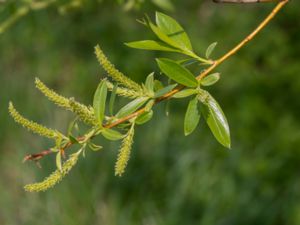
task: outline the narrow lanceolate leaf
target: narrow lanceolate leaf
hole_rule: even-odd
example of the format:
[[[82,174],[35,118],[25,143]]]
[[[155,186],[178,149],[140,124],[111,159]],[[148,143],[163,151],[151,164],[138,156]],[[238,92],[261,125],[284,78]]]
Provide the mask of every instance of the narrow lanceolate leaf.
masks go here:
[[[175,61],[168,59],[160,58],[162,59],[157,59],[157,61],[158,65],[162,72],[166,74],[169,78],[185,86],[190,87],[197,87],[198,83],[198,82],[192,73],[188,70],[179,64]]]
[[[136,118],[135,122],[140,125],[145,123],[149,121],[149,119],[150,121],[153,115],[153,110],[152,110],[148,112],[145,112]]]
[[[52,129],[50,129],[35,122],[29,120],[22,116],[14,107],[11,101],[9,104],[9,112],[15,122],[21,125],[34,133],[35,133],[48,138],[55,139],[62,137],[63,135],[57,131]]]
[[[93,151],[98,151],[102,149],[103,147],[99,145],[97,145],[93,143],[89,142],[91,143],[88,143],[88,147]]]
[[[120,118],[128,115],[134,112],[144,104],[149,98],[147,97],[142,97],[138,98],[132,101],[126,105],[122,108],[120,110],[116,115],[116,117]]]
[[[116,85],[114,85],[112,89],[110,98],[109,103],[109,112],[112,117],[113,114],[115,101],[118,87],[117,83]]]
[[[184,52],[184,50],[182,50],[182,46],[177,43],[176,41],[171,38],[166,34],[158,27],[155,25],[148,19],[148,24],[151,29],[158,38],[162,41],[168,45],[172,46],[172,47],[177,49],[181,52]]]
[[[178,92],[171,97],[175,98],[184,98],[198,93],[199,92],[195,89],[185,89],[183,90]]]
[[[122,144],[120,148],[117,161],[115,167],[115,175],[118,176],[122,176],[122,175],[125,171],[125,169],[128,163],[133,142],[134,130],[134,124],[132,124],[131,127],[122,142]]]
[[[199,99],[203,104],[201,108],[202,109],[201,111],[208,125],[214,136],[218,141],[220,143],[224,146],[228,148],[230,148],[231,144],[230,137],[230,132],[228,123],[226,118],[221,108],[214,98],[207,92],[203,92],[199,97]]]
[[[126,43],[124,44],[127,45],[129,47],[138,49],[160,51],[177,52],[181,52],[181,51],[175,48],[164,43],[159,41],[149,40],[141,40],[143,41],[138,41]]]
[[[162,31],[173,40],[183,49],[187,49],[192,51],[192,46],[188,36],[184,30],[178,22],[172,18],[171,17],[159,12],[157,12],[156,15],[156,23],[157,25],[160,29]]]
[[[56,165],[59,171],[63,170],[62,169],[61,154],[60,150],[56,155]]]
[[[185,116],[184,123],[184,132],[185,136],[189,135],[190,134],[194,131],[198,124],[200,119],[200,116],[198,108],[198,101],[197,97],[195,97],[189,102]]]
[[[145,87],[148,93],[149,92],[151,94],[155,93],[154,92],[154,74],[153,72],[147,76],[145,83]]]
[[[200,82],[201,85],[206,86],[210,86],[216,83],[220,78],[220,73],[215,73],[211,74],[203,78]]]
[[[217,42],[213,42],[215,43],[210,44],[207,49],[206,52],[205,56],[206,54],[206,58],[210,58],[211,55],[215,48],[217,44]]]
[[[114,141],[116,140],[120,140],[120,139],[124,138],[124,135],[119,132],[115,130],[109,129],[103,129],[101,133],[106,139]]]
[[[163,88],[158,90],[158,91],[155,92],[154,98],[157,98],[162,96],[174,89],[177,85],[178,84],[173,84],[169,85]]]
[[[95,116],[99,125],[103,125],[102,124],[104,118],[105,110],[105,106],[107,94],[107,90],[106,81],[104,80],[102,81],[101,81],[97,88],[96,92],[95,92],[93,101],[93,105]]]

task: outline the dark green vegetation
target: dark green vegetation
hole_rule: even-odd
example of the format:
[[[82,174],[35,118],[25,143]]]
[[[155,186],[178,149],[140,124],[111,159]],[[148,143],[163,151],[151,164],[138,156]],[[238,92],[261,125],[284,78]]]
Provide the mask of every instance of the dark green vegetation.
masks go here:
[[[299,26],[297,3],[291,2],[260,35],[237,55],[220,67],[221,80],[209,90],[221,104],[231,126],[232,150],[228,151],[216,142],[203,121],[195,132],[187,137],[183,136],[183,115],[188,102],[180,100],[172,102],[169,117],[165,116],[163,104],[156,109],[156,114],[151,122],[137,130],[131,158],[126,174],[121,178],[115,177],[113,171],[118,145],[105,145],[105,151],[87,154],[87,160],[81,160],[68,177],[54,189],[42,194],[24,193],[22,186],[26,183],[41,179],[55,169],[55,157],[51,156],[42,160],[42,170],[36,168],[33,163],[21,164],[21,160],[25,154],[40,151],[49,146],[48,141],[25,132],[8,117],[7,106],[9,100],[13,100],[23,114],[53,128],[65,131],[72,115],[55,107],[40,95],[33,85],[34,77],[38,76],[50,86],[66,96],[73,96],[84,103],[91,104],[94,93],[102,73],[93,53],[93,47],[99,43],[115,65],[138,81],[143,81],[152,70],[158,70],[152,57],[166,57],[160,53],[139,51],[122,46],[122,42],[146,39],[151,33],[142,33],[146,30],[133,20],[140,17],[144,11],[153,16],[154,9],[146,6],[139,12],[122,12],[118,6],[111,4],[91,5],[64,16],[57,16],[56,10],[52,9],[32,14],[1,36],[0,49],[1,87],[1,178],[0,183],[1,199],[0,224],[200,224],[300,224],[299,182],[298,178],[300,156],[299,152],[300,136],[299,112],[300,108],[298,97],[300,88],[299,67]],[[218,45],[212,57],[219,56],[245,36],[264,16],[271,9],[272,5],[232,6],[221,6],[207,2],[190,1],[176,4],[177,11],[172,15],[182,23],[191,37],[196,52],[200,54],[211,42],[218,41]]]

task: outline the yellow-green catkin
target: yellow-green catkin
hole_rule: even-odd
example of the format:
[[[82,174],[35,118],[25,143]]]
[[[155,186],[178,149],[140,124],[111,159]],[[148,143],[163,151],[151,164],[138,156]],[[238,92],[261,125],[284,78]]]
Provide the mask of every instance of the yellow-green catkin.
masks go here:
[[[50,129],[35,122],[29,120],[25,118],[21,115],[19,113],[14,107],[11,101],[9,104],[9,112],[12,117],[15,121],[17,123],[21,125],[34,133],[35,133],[48,138],[55,139],[63,135],[58,132],[58,131],[51,129]]]
[[[74,98],[72,98],[68,101],[70,102],[70,106],[72,109],[72,110],[79,118],[81,120],[85,123],[89,124],[90,125],[97,125],[97,121],[96,120],[93,112],[86,106],[75,101]]]
[[[49,88],[42,82],[37,78],[36,77],[35,82],[36,86],[49,100],[53,102],[57,105],[68,110],[71,110],[72,112],[72,109],[69,103],[69,99],[62,96],[58,94],[53,90]]]
[[[130,154],[133,142],[134,130],[134,125],[133,123],[127,134],[125,138],[123,139],[121,147],[119,151],[118,158],[115,167],[115,175],[118,176],[122,176],[123,172],[124,173],[130,157]]]
[[[143,93],[143,88],[138,84],[125,75],[115,68],[113,64],[109,61],[101,49],[99,45],[98,44],[95,48],[95,53],[98,60],[100,64],[107,73],[117,82],[123,85],[128,88],[135,90],[136,92]]]
[[[71,155],[69,159],[63,164],[61,170],[58,169],[54,171],[51,175],[46,178],[41,182],[25,185],[24,188],[27,191],[32,192],[36,192],[45,191],[50,188],[51,188],[62,180],[76,164],[78,160],[79,154],[80,153],[76,153],[72,155]]]
[[[62,96],[57,93],[53,90],[49,88],[42,82],[37,78],[36,78],[35,82],[36,86],[49,100],[53,102],[57,105],[65,109],[73,112],[78,115],[79,118],[84,122],[90,125],[96,125],[93,109],[91,109],[86,106],[85,105],[78,102],[73,98],[69,99]]]
[[[120,96],[121,96],[133,99],[136,98],[141,97],[141,93],[134,91],[135,90],[119,87],[116,90],[116,94]],[[115,85],[108,81],[106,81],[107,87],[110,91],[112,91],[114,86]]]

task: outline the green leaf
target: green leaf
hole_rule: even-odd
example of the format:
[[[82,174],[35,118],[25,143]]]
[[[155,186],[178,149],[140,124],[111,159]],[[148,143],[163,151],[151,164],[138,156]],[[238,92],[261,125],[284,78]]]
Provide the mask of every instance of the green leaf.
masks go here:
[[[200,81],[200,84],[204,86],[210,86],[216,83],[220,78],[220,73],[215,73],[211,74],[207,76]]]
[[[151,1],[159,7],[165,10],[172,11],[174,11],[174,7],[171,1],[169,0],[153,0]]]
[[[185,136],[189,135],[190,134],[194,131],[198,124],[200,119],[200,116],[198,108],[198,101],[197,97],[195,97],[189,102],[185,116],[184,123],[184,132]]]
[[[154,91],[156,92],[161,89],[163,88],[163,86],[162,82],[158,80],[154,80]]]
[[[103,129],[102,132],[101,132],[104,137],[109,140],[116,141],[114,140],[119,140],[125,137],[124,136],[124,135],[119,132],[115,130],[109,129]]]
[[[185,89],[183,90],[178,92],[171,97],[175,98],[184,98],[198,93],[199,92],[195,89]]]
[[[207,92],[205,92],[205,97],[201,96],[200,95],[199,100],[203,103],[203,107],[201,107],[201,111],[212,133],[219,143],[228,148],[230,148],[231,144],[230,137],[230,132],[227,120],[221,108],[214,98]]]
[[[102,149],[103,147],[99,145],[97,145],[93,143],[89,142],[88,145],[89,148],[93,151],[98,151]]]
[[[152,108],[155,103],[155,101],[156,100],[152,99],[148,102],[147,103],[145,106],[145,112],[149,112]]]
[[[155,93],[154,98],[157,98],[162,96],[174,89],[177,85],[178,84],[173,84],[169,85],[161,89],[160,89],[156,92]]]
[[[150,20],[151,19],[147,18],[148,20],[148,25],[154,33],[160,40],[173,47],[177,48],[179,52],[184,52],[185,50],[175,41],[166,34],[158,27],[153,24]],[[181,50],[183,51],[180,51]]]
[[[78,143],[78,141],[75,137],[70,134],[69,135],[69,140],[70,140],[72,144],[74,144]]]
[[[171,18],[171,17],[159,12],[156,12],[156,23],[157,25],[163,33],[164,33],[179,45],[181,48],[190,50],[191,52],[192,50],[192,48],[191,43],[188,36],[184,30],[181,26],[175,19]]]
[[[160,51],[177,52],[181,52],[181,51],[177,49],[165,44],[165,43],[159,41],[149,40],[141,40],[143,41],[138,41],[126,43],[124,44],[127,45],[129,47],[137,49],[149,50]]]
[[[181,84],[188,87],[196,87],[198,86],[198,82],[192,73],[188,70],[176,62],[170,59],[160,58],[162,59],[156,59],[157,62],[159,67],[163,73],[164,73],[171,79],[172,79]]]
[[[111,116],[113,115],[114,103],[115,103],[117,88],[118,90],[118,84],[115,84],[113,87],[110,98],[109,103],[109,112]]]
[[[98,86],[98,87],[94,95],[93,104],[93,106],[95,113],[96,118],[99,124],[102,125],[102,122],[104,118],[105,106],[107,94],[107,88],[106,81],[104,80],[102,80]]]
[[[116,117],[120,118],[128,115],[134,112],[144,104],[149,98],[147,97],[140,97],[130,102],[122,108],[119,111],[116,115]]]
[[[76,122],[78,121],[78,117],[75,118],[75,119],[71,121],[68,127],[67,134],[70,135],[71,135],[74,128],[76,128]],[[78,129],[78,124],[77,127]]]
[[[193,64],[199,62],[197,59],[193,59],[189,58],[188,59],[184,59],[176,61],[178,63],[183,66],[185,66],[185,67]]]
[[[152,73],[148,75],[145,82],[145,86],[148,92],[152,94],[154,93],[153,88],[154,90],[154,73]]]
[[[147,122],[151,119],[153,115],[153,111],[152,110],[148,112],[145,112],[138,117],[137,118],[135,121],[137,125],[138,123],[139,125],[143,124]]]
[[[212,53],[214,50],[217,44],[217,42],[213,42],[215,43],[210,44],[207,49],[205,54],[207,59],[208,58],[209,58]]]
[[[59,171],[63,170],[62,169],[61,154],[60,150],[56,155],[56,165]]]

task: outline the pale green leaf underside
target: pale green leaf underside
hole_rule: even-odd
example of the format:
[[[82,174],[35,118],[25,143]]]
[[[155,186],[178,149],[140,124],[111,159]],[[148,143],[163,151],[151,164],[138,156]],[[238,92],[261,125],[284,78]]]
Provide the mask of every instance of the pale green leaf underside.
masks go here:
[[[103,129],[105,130],[101,130],[103,131],[101,132],[104,137],[109,140],[116,141],[114,140],[119,140],[125,137],[124,136],[124,135],[119,132],[115,130],[109,129]]]
[[[207,76],[200,81],[200,84],[204,86],[210,86],[216,83],[220,78],[220,73],[215,73],[211,74]]]
[[[215,48],[217,44],[217,42],[213,42],[215,43],[210,44],[207,49],[206,52],[205,56],[206,54],[206,58],[210,58],[211,55]]]
[[[122,108],[120,110],[116,115],[116,117],[120,118],[128,115],[132,113],[142,106],[149,98],[147,97],[141,97],[139,98],[138,98],[130,102]]]
[[[169,85],[161,89],[160,89],[156,92],[155,93],[154,98],[157,98],[162,96],[174,89],[177,85],[178,84],[173,84]]]
[[[208,96],[203,104],[201,108],[202,109],[202,113],[207,123],[215,138],[224,146],[228,148],[230,148],[231,145],[230,134],[229,126],[226,118],[221,108],[214,98],[210,95],[207,92]]]
[[[183,90],[178,92],[171,97],[175,98],[184,98],[198,93],[199,92],[195,89],[185,89]]]

